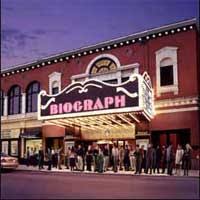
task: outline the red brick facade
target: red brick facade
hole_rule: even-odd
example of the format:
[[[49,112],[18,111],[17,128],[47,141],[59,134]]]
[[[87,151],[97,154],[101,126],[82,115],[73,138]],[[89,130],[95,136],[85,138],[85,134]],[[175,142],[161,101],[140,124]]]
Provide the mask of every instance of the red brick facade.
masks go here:
[[[141,74],[145,71],[147,71],[151,78],[155,95],[155,103],[159,100],[171,100],[181,98],[198,97],[200,89],[199,84],[199,59],[198,34],[197,27],[193,25],[193,29],[189,29],[171,34],[165,35],[147,40],[143,40],[140,42],[132,43],[122,46],[118,45],[116,48],[106,49],[102,52],[96,52],[79,57],[71,58],[70,59],[48,65],[48,64],[39,68],[31,69],[28,71],[13,74],[1,78],[1,88],[6,94],[11,87],[16,84],[22,88],[23,94],[26,90],[26,88],[30,82],[36,80],[40,83],[43,90],[49,91],[49,75],[54,72],[61,72],[61,87],[62,89],[71,83],[71,78],[72,76],[85,73],[87,67],[91,60],[97,56],[103,54],[111,54],[115,56],[119,59],[121,66],[128,65],[134,63],[139,63],[139,73]],[[199,110],[187,110],[189,111],[177,112],[175,111],[171,112],[161,113],[155,116],[153,120],[149,124],[144,126],[138,125],[138,130],[149,129],[148,131],[163,131],[167,130],[170,131],[188,129],[190,130],[190,142],[192,146],[199,145],[199,133],[200,127],[199,123],[200,119]],[[179,90],[177,95],[172,92],[161,94],[158,98],[157,94],[156,79],[157,79],[156,72],[156,51],[168,46],[171,47],[177,47],[178,83]],[[191,101],[191,104],[185,105],[173,105],[164,107],[157,109],[162,111],[166,109],[182,109],[194,107],[198,107],[200,105],[194,102],[194,105]],[[160,142],[163,143],[162,141],[165,136],[161,136]]]

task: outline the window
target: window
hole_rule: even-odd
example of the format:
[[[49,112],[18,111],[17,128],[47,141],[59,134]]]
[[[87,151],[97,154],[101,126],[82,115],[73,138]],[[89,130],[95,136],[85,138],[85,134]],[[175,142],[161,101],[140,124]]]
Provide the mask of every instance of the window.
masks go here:
[[[26,112],[37,112],[37,100],[38,94],[40,91],[40,83],[35,81],[36,82],[32,82],[31,85],[30,83],[26,91]]]
[[[18,156],[18,141],[11,141],[11,153],[10,151],[11,156]]]
[[[106,73],[111,71],[115,71],[117,69],[117,65],[116,64],[112,59],[108,58],[100,58],[102,59],[98,59],[92,66],[90,70],[90,74]]]
[[[162,66],[160,70],[160,82],[161,80],[160,85],[162,86],[173,85],[173,66],[171,65],[167,66]]]
[[[59,91],[59,86],[57,85],[59,85],[57,81],[54,81],[52,84],[52,94],[57,94]]]
[[[1,116],[5,115],[4,114],[4,93],[1,89],[1,95],[0,99],[1,107]]]
[[[1,152],[7,154],[8,156],[8,141],[2,141],[1,146]]]
[[[21,88],[18,86],[13,86],[8,93],[8,115],[18,114],[21,113]]]
[[[156,52],[156,79],[157,95],[158,97],[163,93],[173,92],[175,95],[178,94],[178,65],[177,60],[178,62],[177,56],[178,58],[177,52],[178,48],[176,47],[163,47],[163,48],[157,51]]]
[[[52,96],[52,94],[56,94],[61,91],[61,73],[59,72],[54,72],[50,74],[49,77],[49,92]]]

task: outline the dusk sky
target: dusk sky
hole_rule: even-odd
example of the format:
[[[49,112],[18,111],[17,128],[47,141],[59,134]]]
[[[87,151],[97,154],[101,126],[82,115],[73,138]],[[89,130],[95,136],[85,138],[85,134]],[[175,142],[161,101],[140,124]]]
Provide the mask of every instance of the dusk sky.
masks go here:
[[[97,43],[152,28],[196,17],[199,18],[198,7],[199,0],[27,0],[1,0],[1,69],[6,68],[20,64],[37,60],[44,57]]]

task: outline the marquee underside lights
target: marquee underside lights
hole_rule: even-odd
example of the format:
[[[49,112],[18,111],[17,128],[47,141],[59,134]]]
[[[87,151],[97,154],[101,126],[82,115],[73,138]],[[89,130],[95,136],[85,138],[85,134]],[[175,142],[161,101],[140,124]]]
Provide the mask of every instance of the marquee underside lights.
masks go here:
[[[157,37],[160,37],[166,35],[166,36],[170,34],[180,33],[182,31],[192,30],[194,27],[194,25],[183,25],[181,26],[176,28],[172,28],[167,30],[158,32],[159,33],[154,33],[148,34],[148,31],[147,34],[133,39],[124,39],[124,41],[117,41],[113,44],[112,45],[108,45],[108,44],[103,47],[99,48],[95,48],[91,50],[85,51],[78,53],[74,53],[63,58],[63,54],[61,58],[61,55],[60,54],[60,58],[54,59],[50,58],[44,62],[44,61],[39,62],[41,63],[36,64],[33,66],[29,66],[29,69],[27,69],[27,66],[24,66],[20,69],[16,71],[12,70],[9,71],[1,74],[3,77],[16,74],[15,73],[15,72],[18,73],[26,71],[33,69],[38,68],[42,66],[46,66],[46,64],[50,65],[51,64],[59,62],[64,62],[62,61],[73,59],[78,56],[78,57],[85,56],[88,54],[93,54],[100,51],[109,50],[113,48],[115,48],[119,46],[130,45],[131,43],[142,42],[143,40],[147,40],[154,39]]]

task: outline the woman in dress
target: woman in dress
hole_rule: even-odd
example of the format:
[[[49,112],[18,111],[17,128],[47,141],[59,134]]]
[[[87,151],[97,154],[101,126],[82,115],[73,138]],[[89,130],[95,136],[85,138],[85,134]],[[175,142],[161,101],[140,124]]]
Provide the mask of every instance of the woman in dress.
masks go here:
[[[178,144],[177,151],[176,149],[175,164],[176,169],[175,173],[178,175],[180,175],[181,165],[182,167],[182,162],[184,151],[181,146],[181,145]]]

